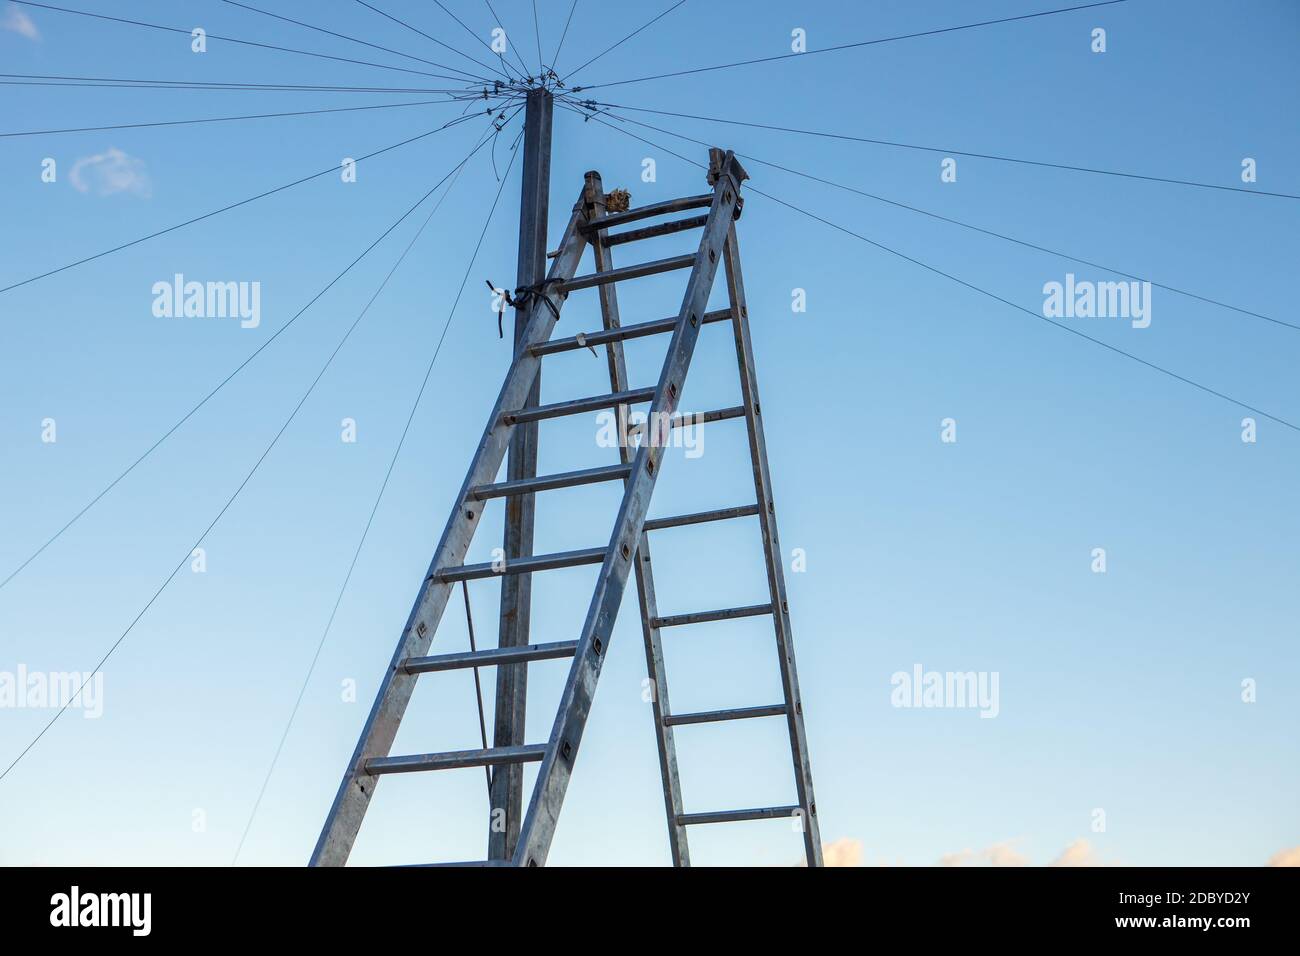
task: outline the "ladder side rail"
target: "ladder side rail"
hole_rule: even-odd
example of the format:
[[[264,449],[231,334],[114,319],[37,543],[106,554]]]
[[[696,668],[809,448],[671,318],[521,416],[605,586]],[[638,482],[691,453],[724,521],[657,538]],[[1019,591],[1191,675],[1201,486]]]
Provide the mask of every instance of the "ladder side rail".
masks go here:
[[[775,632],[798,799],[802,814],[801,824],[808,866],[822,866],[822,850],[796,666],[781,547],[779,540],[748,316],[735,224],[729,229],[724,251],[725,275],[731,311],[755,486]]]
[[[600,571],[549,742],[547,753],[540,766],[514,858],[516,865],[539,866],[545,863],[594,693],[663,456],[662,440],[643,441],[634,456],[632,474],[610,538],[608,553]],[[747,176],[731,152],[720,154],[708,224],[703,232],[650,413],[650,433],[660,419],[666,421],[677,408],[703,317],[739,198],[740,184]]]
[[[400,666],[405,659],[426,655],[451,592],[452,583],[436,578],[435,571],[462,563],[479,522],[483,505],[471,499],[472,488],[494,481],[502,464],[514,427],[503,421],[503,414],[523,406],[540,367],[540,359],[530,353],[529,347],[548,340],[553,330],[565,296],[548,288],[544,298],[556,308],[554,312],[539,298],[532,299],[529,320],[458,497],[377,695],[311,858],[312,866],[340,866],[346,863],[373,793],[376,779],[363,770],[366,758],[387,756],[414,688],[416,675],[406,673]],[[548,278],[563,280],[574,275],[588,240],[581,229],[587,214],[581,197],[573,212]]]
[[[640,619],[650,684],[652,716],[655,731],[671,856],[674,866],[690,866],[687,828],[677,821],[684,814],[673,727],[664,721],[671,712],[660,630],[653,622],[659,617],[648,536],[644,529],[640,532],[634,564]],[[595,209],[592,219],[591,242],[597,272],[613,270],[612,256],[599,222],[607,215],[602,181],[598,173],[588,173],[588,186]],[[621,340],[612,340],[607,347],[607,358],[612,392],[623,392],[629,388],[624,348]],[[608,283],[599,288],[603,328],[608,331],[622,328],[616,286]],[[631,406],[623,404],[616,408],[620,461],[625,464],[632,462],[633,454],[628,439],[628,414]],[[625,489],[631,480],[630,475],[625,481]]]

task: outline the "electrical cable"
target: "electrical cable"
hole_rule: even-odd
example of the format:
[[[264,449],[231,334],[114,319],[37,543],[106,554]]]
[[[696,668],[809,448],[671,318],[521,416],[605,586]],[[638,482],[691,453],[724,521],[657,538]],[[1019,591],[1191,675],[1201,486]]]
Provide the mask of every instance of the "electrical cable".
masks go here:
[[[320,656],[349,585],[414,419],[426,390],[434,367],[479,251],[500,199],[509,171],[508,166],[507,176],[503,177],[458,291],[452,305],[397,444],[390,461],[331,611],[287,721],[232,860],[232,865],[238,860],[300,707]],[[483,721],[481,691],[480,687],[479,698],[481,730],[486,741],[486,729]],[[467,617],[470,621],[471,641],[473,640],[468,596],[467,592],[465,596]],[[512,153],[511,166],[517,153]],[[477,669],[474,677],[478,685]]]
[[[1133,354],[1050,318],[929,264],[901,252],[753,186],[748,185],[745,192],[765,197],[776,203],[915,265],[1026,314],[1059,330],[1067,332],[1107,350],[1222,400],[1300,433],[1299,425]],[[708,167],[659,144],[613,125],[598,117],[591,117],[595,121],[700,168]]]
[[[588,89],[603,88],[696,74],[738,67],[806,57],[864,47],[894,41],[918,38],[1072,12],[1127,2],[1127,0],[1102,0],[1098,2],[1076,6],[925,31],[861,41],[797,53],[783,54],[623,80],[589,85],[574,89]]]
[[[487,78],[461,69],[380,45],[355,37],[340,33],[299,20],[281,15],[234,0],[221,0],[230,5],[334,37],[439,68],[457,73],[479,82],[487,82]]]
[[[89,682],[102,668],[112,655],[161,595],[226,513],[257,472],[313,392],[351,335],[369,310],[369,303],[348,329],[283,424],[252,467],[212,520],[122,633],[111,645],[92,671],[87,674],[75,693],[63,705],[0,775],[0,782],[10,773],[66,711]],[[375,240],[362,254],[362,258],[426,201],[453,173],[449,172]],[[457,168],[462,165],[487,142],[485,138]]]
[[[364,257],[364,252],[321,289],[296,313],[195,404],[160,437],[65,523],[0,582],[0,590],[7,586],[38,557],[56,541],[125,478],[130,474],[173,434],[201,409],[219,392],[297,321],[301,316]]]

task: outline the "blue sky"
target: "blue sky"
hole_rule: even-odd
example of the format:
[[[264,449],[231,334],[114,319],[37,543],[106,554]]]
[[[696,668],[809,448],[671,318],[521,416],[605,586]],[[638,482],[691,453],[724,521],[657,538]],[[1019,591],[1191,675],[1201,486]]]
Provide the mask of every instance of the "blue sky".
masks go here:
[[[823,837],[865,863],[1070,861],[1150,865],[1257,865],[1300,843],[1295,480],[1300,432],[1259,416],[1258,441],[1241,441],[1244,410],[750,193],[739,227],[783,544],[806,551],[808,571],[787,576]],[[180,572],[105,665],[102,718],[68,711],[0,785],[0,863],[230,863],[499,183],[485,150],[474,159],[275,448],[206,541],[208,572]],[[1104,8],[595,91],[606,102],[1251,189],[1296,193],[1299,8],[1285,1],[1136,0]],[[355,184],[331,175],[0,295],[0,576],[7,575],[466,156],[488,127],[477,118],[360,164]],[[415,213],[0,594],[0,672],[88,670],[119,637],[252,467],[424,219]],[[959,157],[957,182],[941,183],[939,154],[642,114],[645,122],[1295,324],[1296,200]],[[513,280],[518,169],[514,169],[239,863],[305,863],[508,363],[483,280]],[[3,138],[2,287],[440,126],[461,113],[457,104],[173,127]],[[806,30],[809,49],[1051,9],[1044,1],[688,4],[573,79],[595,84],[789,52],[792,29]],[[626,600],[550,859],[553,864],[668,862],[634,597]],[[0,49],[6,73],[332,86],[447,86],[425,77],[213,41],[201,56],[183,35],[4,5]],[[1285,420],[1300,421],[1298,331],[1156,288],[1149,329],[1118,319],[1067,319],[1064,324]],[[1046,282],[1117,277],[749,162],[752,185],[1037,313]],[[3,86],[3,133],[390,103],[431,97],[386,93],[161,90]],[[479,770],[385,780],[352,859],[365,863],[482,857],[486,800]],[[677,736],[688,811],[793,802],[793,785],[779,720],[683,729]],[[670,688],[678,711],[771,703],[780,693],[769,624],[758,618],[666,635]],[[588,168],[645,203],[702,190],[703,173],[660,150],[563,110],[556,114],[551,229],[558,236]],[[757,534],[749,522],[664,532],[655,549],[661,610],[676,613],[764,600]],[[77,8],[422,70],[425,66],[213,1],[82,3]],[[707,430],[702,458],[673,453],[655,496],[654,516],[747,502],[744,433],[727,422]],[[459,673],[423,678],[395,753],[477,746],[472,680]],[[261,324],[154,317],[152,286],[180,272],[195,280],[261,282]],[[891,707],[891,674],[924,669],[998,673],[1000,714]],[[539,501],[538,551],[604,543],[618,492],[600,486],[550,493]],[[356,4],[265,0],[263,8],[439,62],[471,64]],[[696,828],[691,848],[697,863],[791,864],[800,840],[778,821]],[[659,6],[580,4],[557,67],[561,76],[649,18]],[[535,583],[534,640],[566,640],[579,625],[594,572],[575,568]],[[703,411],[738,400],[729,335],[716,326],[704,332],[682,405]],[[587,419],[543,427],[540,468],[551,472],[612,462]],[[583,351],[546,365],[543,401],[598,393],[605,364]],[[621,295],[625,322],[674,313],[682,276],[645,279]],[[389,0],[382,7],[465,52],[486,53],[434,6]],[[565,665],[543,662],[531,670],[530,740],[547,734]],[[7,765],[51,717],[48,709],[0,709],[0,763]],[[536,59],[530,2],[493,3],[527,63]],[[599,326],[594,296],[575,293],[560,324],[562,335]],[[654,380],[663,344],[630,346],[633,384]],[[480,638],[494,641],[496,585],[472,591]],[[543,51],[554,51],[569,3],[541,0]],[[444,651],[465,648],[464,617],[453,603],[437,639]],[[448,3],[486,41],[496,23],[482,3]],[[491,513],[470,560],[499,545],[499,515]],[[637,133],[702,162],[703,148],[639,129]],[[686,249],[670,239],[620,260]],[[1257,160],[1258,183],[1240,182],[1244,157]],[[1106,53],[1090,52],[1093,28],[1107,29]],[[957,420],[957,443],[939,440],[943,419]],[[342,419],[357,421],[358,442],[340,441]],[[792,312],[792,290],[806,289],[807,312]],[[1107,573],[1092,572],[1094,548],[1106,549]],[[494,152],[504,173],[510,135]]]

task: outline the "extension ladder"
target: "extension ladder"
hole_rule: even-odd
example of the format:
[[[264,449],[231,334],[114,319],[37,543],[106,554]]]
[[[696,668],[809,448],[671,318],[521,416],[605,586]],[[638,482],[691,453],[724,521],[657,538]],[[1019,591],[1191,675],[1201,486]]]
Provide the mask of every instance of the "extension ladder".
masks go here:
[[[802,833],[808,865],[822,865],[822,853],[744,292],[734,221],[743,207],[739,189],[747,174],[731,152],[710,150],[709,193],[609,214],[599,173],[589,173],[545,280],[526,294],[527,323],[469,471],[313,853],[311,865],[345,864],[379,779],[388,774],[483,766],[496,770],[541,762],[527,810],[501,857],[477,865],[539,866],[545,863],[628,577],[635,572],[673,863],[689,866],[688,826],[793,816]],[[549,741],[462,751],[393,756],[389,752],[419,675],[480,667],[527,667],[528,661],[573,658]],[[499,574],[518,575],[584,565],[601,565],[587,614],[576,640],[427,656],[454,585]],[[673,732],[681,725],[783,716],[788,727],[798,803],[786,806],[693,813],[684,812]],[[660,633],[664,628],[759,615],[773,618],[784,699],[780,704],[696,713],[671,713]],[[757,516],[762,535],[770,599],[768,604],[662,617],[657,611],[648,532],[747,516]],[[607,546],[472,565],[463,563],[486,502],[604,481],[623,481],[625,491]],[[756,496],[754,504],[654,520],[646,518],[670,430],[700,420],[704,423],[743,418],[747,425]],[[545,476],[496,482],[514,428],[519,425],[606,409],[618,409],[620,464]],[[743,403],[692,418],[676,412],[701,326],[730,320],[734,333]],[[607,346],[611,393],[545,405],[527,404],[544,356],[600,345]],[[689,268],[691,275],[677,316],[622,326],[615,286],[621,281]],[[614,268],[612,247],[694,228],[704,229],[696,253]],[[667,332],[672,336],[657,385],[629,387],[622,342]],[[570,292],[598,288],[603,321],[600,331],[551,340],[563,304]],[[724,265],[729,308],[705,312],[720,260]],[[648,427],[632,440],[627,426],[629,406],[649,402]],[[708,213],[618,232],[612,230],[631,223],[706,208]],[[594,252],[595,272],[579,277],[574,275],[588,243]]]

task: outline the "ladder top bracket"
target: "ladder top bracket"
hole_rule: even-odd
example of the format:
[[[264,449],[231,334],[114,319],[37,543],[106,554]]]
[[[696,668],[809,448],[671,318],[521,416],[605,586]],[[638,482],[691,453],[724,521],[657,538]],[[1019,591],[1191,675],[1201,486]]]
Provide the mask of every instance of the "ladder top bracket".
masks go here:
[[[724,150],[716,148],[710,148],[709,155],[708,184],[714,186],[723,175],[729,175],[738,186],[750,177],[747,172],[731,150]]]

